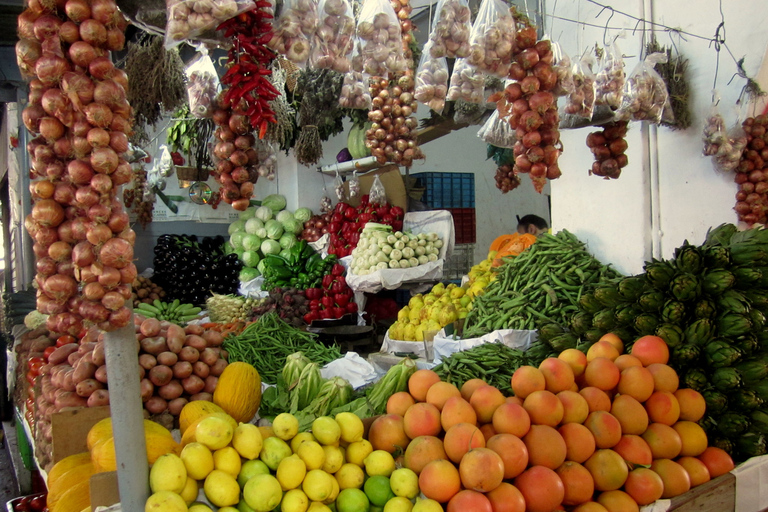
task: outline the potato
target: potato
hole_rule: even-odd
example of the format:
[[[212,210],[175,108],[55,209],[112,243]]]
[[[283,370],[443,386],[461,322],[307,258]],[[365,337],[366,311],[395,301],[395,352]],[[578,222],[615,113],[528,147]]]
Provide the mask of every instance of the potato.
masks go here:
[[[179,397],[183,394],[184,390],[181,384],[178,380],[173,379],[165,385],[161,386],[158,390],[158,394],[163,398],[167,400],[172,400]]]
[[[56,398],[54,404],[56,411],[60,411],[65,408],[76,407],[84,407],[88,405],[88,401],[84,398],[77,395],[75,392],[65,391],[61,393]]]
[[[73,378],[76,384],[81,382],[87,379],[93,378],[98,368],[96,365],[91,362],[87,361],[86,362],[83,357],[74,368]]]
[[[193,364],[193,371],[195,375],[202,379],[207,378],[210,373],[210,366],[205,363],[201,361],[198,361]]]
[[[154,318],[147,318],[141,323],[140,330],[143,335],[147,337],[154,337],[158,335],[160,331],[160,321]]]
[[[202,334],[204,330],[200,325],[194,324],[188,324],[185,328],[186,335],[187,334],[200,335]]]
[[[211,401],[213,400],[213,396],[211,393],[203,392],[191,396],[188,401],[196,401],[198,400]]]
[[[167,384],[172,380],[173,376],[173,371],[168,367],[163,365],[159,365],[152,368],[149,372],[149,378],[155,386],[163,386]]]
[[[218,377],[224,370],[228,364],[226,360],[222,359],[218,359],[210,368],[210,374]]]
[[[104,342],[101,341],[96,344],[91,354],[92,362],[98,366],[105,364]]]
[[[165,339],[160,337],[149,337],[141,340],[141,347],[145,352],[150,354],[157,355],[168,350],[167,344]]]
[[[173,374],[175,378],[180,379],[184,379],[192,375],[193,371],[193,366],[191,362],[185,361],[178,361],[173,367]]]
[[[167,328],[166,338],[166,342],[168,346],[170,351],[179,354],[183,347],[186,339],[186,335],[183,329],[179,326],[174,324],[170,324]]]
[[[153,396],[147,400],[144,405],[145,409],[151,414],[160,414],[167,410],[168,405],[167,401],[162,398],[158,396]]]
[[[199,376],[193,375],[181,381],[181,383],[185,392],[191,395],[193,395],[203,391],[205,388],[205,383]]]
[[[171,414],[175,416],[179,416],[183,407],[188,403],[188,399],[181,397],[169,401],[168,406],[168,410]]]
[[[208,393],[213,394],[215,390],[218,381],[218,377],[217,376],[209,375],[209,376],[205,378],[205,392]]]
[[[103,389],[103,384],[96,380],[91,378],[80,381],[76,386],[76,391],[77,395],[86,398],[90,397],[96,390]]]
[[[105,406],[109,405],[109,391],[105,389],[96,389],[88,398],[87,405],[90,407]]]
[[[170,351],[160,353],[157,357],[157,362],[159,364],[171,367],[178,361],[178,357],[175,353]]]
[[[211,348],[207,348],[201,352],[200,356],[200,360],[206,364],[211,365],[215,364],[219,358],[215,351]]]
[[[58,365],[65,362],[69,356],[71,354],[77,351],[79,347],[76,343],[73,343],[61,346],[51,353],[48,360],[49,364]]]
[[[140,389],[142,401],[145,402],[151,398],[154,392],[154,386],[150,380],[145,378],[140,381]]]
[[[67,361],[70,365],[74,367],[74,366],[77,362],[82,356],[82,354],[76,351],[74,351],[68,356]],[[33,357],[35,356],[30,356]]]
[[[207,348],[207,343],[201,336],[193,334],[186,335],[185,346],[192,347],[196,349],[201,352]]]
[[[150,354],[141,354],[138,359],[140,366],[146,370],[150,370],[158,364],[156,357]]]
[[[62,388],[69,392],[75,391],[77,383],[74,380],[74,368],[71,367],[63,371],[62,384]]]
[[[185,347],[180,351],[179,356],[182,361],[186,361],[192,363],[197,362],[200,357],[200,352],[196,349],[192,347]]]
[[[101,365],[96,371],[94,376],[98,381],[103,383],[107,383],[107,369],[106,365]]]
[[[210,329],[205,331],[202,335],[206,342],[208,347],[216,347],[220,346],[223,342],[223,336],[218,332],[214,330]]]

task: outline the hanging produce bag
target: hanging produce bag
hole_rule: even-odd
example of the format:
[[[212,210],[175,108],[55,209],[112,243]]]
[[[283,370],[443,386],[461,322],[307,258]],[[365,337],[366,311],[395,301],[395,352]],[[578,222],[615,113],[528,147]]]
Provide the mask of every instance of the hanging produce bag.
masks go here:
[[[470,103],[481,104],[485,104],[485,75],[480,71],[468,63],[467,59],[457,59],[454,65],[454,69],[450,81],[450,86],[446,98],[449,101],[455,101],[460,99]]]
[[[363,59],[360,50],[360,42],[355,39],[351,56],[351,69],[344,76],[341,92],[339,99],[339,105],[344,108],[361,109],[370,110],[372,103],[369,85],[369,76],[363,73]]]
[[[498,110],[494,110],[490,117],[478,132],[477,135],[487,143],[497,147],[512,149],[517,141],[515,130],[512,129],[507,119],[502,119],[499,115]]]
[[[667,55],[663,53],[654,53],[647,56],[635,69],[627,80],[624,89],[624,93],[621,105],[616,114],[617,118],[634,121],[648,121],[658,125],[661,121],[665,105],[668,100],[668,93],[666,85],[661,76],[653,68],[658,63],[663,63],[667,61]]]
[[[310,60],[310,65],[316,68],[329,69],[342,73],[350,72],[350,56],[355,38],[355,23],[353,11],[348,0],[320,0],[318,7],[319,17],[319,24],[314,37]]]
[[[447,62],[445,58],[432,58],[430,50],[434,43],[430,40],[422,53],[416,76],[416,84],[414,96],[417,101],[426,105],[440,115],[444,109],[448,85],[448,81],[449,75]]]
[[[216,107],[216,97],[219,92],[220,86],[219,78],[212,60],[205,49],[206,48],[202,48],[200,53],[187,67],[185,71],[187,78],[187,84],[186,84],[190,113],[194,118],[211,118]]]
[[[266,45],[302,69],[307,65],[310,55],[311,44],[318,25],[318,6],[316,0],[285,0],[282,11],[275,23],[273,37]]]
[[[350,200],[359,196],[360,190],[360,183],[357,171],[353,171],[352,177],[349,181],[348,186]]]
[[[552,42],[553,62],[553,69],[557,76],[557,82],[555,87],[551,92],[556,96],[568,96],[574,89],[573,68],[572,63],[570,58],[557,42]]]
[[[595,100],[595,105],[603,105],[607,106],[613,110],[617,110],[621,106],[624,89],[625,81],[624,61],[621,53],[615,41],[611,46],[605,48],[602,59],[600,61],[595,79],[595,87],[596,91]]]
[[[378,175],[376,175],[370,189],[369,194],[369,202],[372,204],[386,204],[387,200],[386,191],[384,186]]]
[[[713,162],[717,171],[728,172],[732,172],[737,170],[743,154],[748,142],[746,134],[741,124],[738,120],[726,133],[713,158]]]
[[[275,179],[277,159],[277,153],[275,145],[273,143],[262,140],[256,140],[256,149],[258,156],[258,164],[256,168],[259,177],[263,177],[271,181]]]
[[[595,77],[591,69],[591,65],[593,62],[592,56],[586,56],[573,66],[572,76],[573,82],[573,91],[567,95],[565,103],[562,109],[560,128],[571,128],[583,126],[585,121],[589,122],[592,118],[595,101]]]
[[[445,57],[450,58],[466,58],[469,54],[469,39],[471,31],[471,12],[467,0],[440,0],[437,5],[437,13],[430,36],[431,45],[430,50],[431,57],[437,59]]]
[[[357,36],[361,42],[360,52],[363,60],[363,72],[371,76],[377,76],[385,78],[403,72],[407,66],[403,53],[401,28],[396,14],[390,3],[385,0],[364,0],[357,27]]]
[[[516,32],[515,22],[506,3],[501,0],[483,0],[470,35],[470,53],[467,59],[469,63],[485,73],[506,79],[513,56]]]
[[[217,40],[215,30],[219,25],[243,12],[253,9],[256,4],[251,0],[166,0],[167,16],[167,23],[165,37],[165,46],[169,49],[185,41],[198,40]]]
[[[704,127],[702,140],[704,144],[702,152],[703,156],[713,156],[717,155],[722,144],[726,142],[727,136],[724,119],[720,112],[719,107],[720,98],[718,92],[713,90],[713,99],[706,122]]]

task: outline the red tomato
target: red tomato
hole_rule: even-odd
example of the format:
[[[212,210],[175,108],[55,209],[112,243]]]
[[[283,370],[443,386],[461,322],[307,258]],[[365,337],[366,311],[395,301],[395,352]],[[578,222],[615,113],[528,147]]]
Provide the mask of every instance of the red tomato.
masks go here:
[[[77,341],[75,337],[70,335],[63,335],[58,338],[57,339],[56,343],[56,347],[60,347],[67,344],[76,343],[76,340]]]
[[[41,367],[47,362],[41,357],[32,357],[28,362],[29,372],[35,376],[39,376]]]
[[[56,346],[49,346],[51,347],[47,347],[43,353],[43,356],[46,362],[47,362],[50,356],[57,348]]]

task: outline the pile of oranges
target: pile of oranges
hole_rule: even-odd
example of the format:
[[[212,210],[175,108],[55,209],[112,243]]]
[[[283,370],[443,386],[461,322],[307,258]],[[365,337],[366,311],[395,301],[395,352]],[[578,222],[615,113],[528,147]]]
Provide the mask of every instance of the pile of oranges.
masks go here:
[[[509,398],[479,378],[468,381],[460,388],[442,381],[432,370],[418,370],[408,381],[409,392],[395,393],[388,401],[387,414],[376,419],[370,427],[369,438],[373,448],[401,454],[401,463],[418,474],[421,493],[439,510],[446,506],[448,512],[545,512],[568,509],[577,512],[634,511],[661,498],[671,498],[733,469],[734,465],[729,455],[717,447],[708,447],[706,433],[697,423],[705,413],[705,400],[695,389],[678,389],[678,374],[668,365],[669,349],[661,337],[645,336],[633,343],[631,354],[623,354],[623,343],[615,335],[607,334],[586,353],[570,348],[555,358],[545,359],[539,367],[523,366],[514,371],[510,384],[515,396]],[[423,502],[418,510],[432,510]]]

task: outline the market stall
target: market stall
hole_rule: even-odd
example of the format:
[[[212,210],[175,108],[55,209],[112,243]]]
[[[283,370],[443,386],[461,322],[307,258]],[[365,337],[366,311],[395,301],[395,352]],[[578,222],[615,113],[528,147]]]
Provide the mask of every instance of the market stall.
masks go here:
[[[28,0],[18,20],[17,65],[28,87],[15,120],[7,108],[3,129],[11,145],[6,183],[21,184],[8,194],[8,288],[3,297],[9,387],[19,454],[34,477],[18,478],[35,494],[8,504],[9,511],[335,511],[342,512],[689,510],[765,511],[768,425],[768,238],[765,234],[768,148],[765,71],[757,68],[768,41],[745,10],[721,5],[716,23],[704,16],[678,29],[648,5],[629,12],[591,0],[584,6],[511,5],[499,0],[435,2],[319,0],[169,0],[164,6],[105,0]],[[530,212],[549,228],[519,229],[515,220]],[[707,45],[718,63],[712,71],[701,65]],[[664,13],[681,25],[689,15],[667,6]],[[709,193],[693,195],[687,187],[694,180]]]

